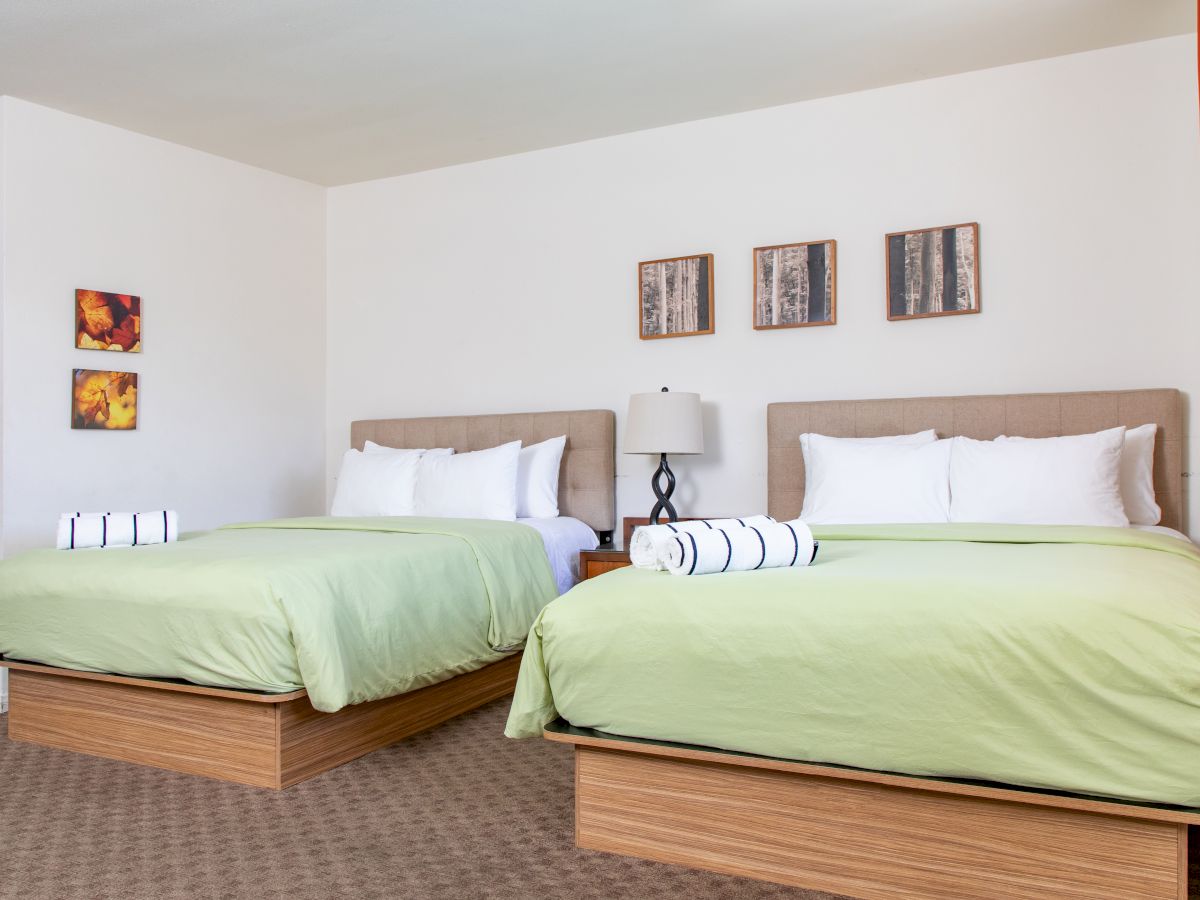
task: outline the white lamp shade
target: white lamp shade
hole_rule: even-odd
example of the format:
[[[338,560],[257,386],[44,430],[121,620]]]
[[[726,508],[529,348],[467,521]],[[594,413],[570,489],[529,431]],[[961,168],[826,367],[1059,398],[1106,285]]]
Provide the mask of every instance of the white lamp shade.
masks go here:
[[[703,434],[700,395],[696,393],[665,391],[630,395],[622,452],[630,454],[703,454]]]

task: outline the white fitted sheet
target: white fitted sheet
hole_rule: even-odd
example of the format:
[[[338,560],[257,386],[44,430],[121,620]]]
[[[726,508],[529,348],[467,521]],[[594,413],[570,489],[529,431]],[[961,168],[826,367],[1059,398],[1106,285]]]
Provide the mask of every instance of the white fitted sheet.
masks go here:
[[[521,518],[518,522],[534,528],[541,534],[560,595],[571,589],[579,581],[579,552],[599,547],[598,537],[592,528],[578,519],[560,516],[553,518]]]
[[[1166,526],[1152,525],[1134,525],[1133,528],[1137,530],[1162,534],[1178,538],[1187,541],[1191,540],[1187,535],[1180,531]]]

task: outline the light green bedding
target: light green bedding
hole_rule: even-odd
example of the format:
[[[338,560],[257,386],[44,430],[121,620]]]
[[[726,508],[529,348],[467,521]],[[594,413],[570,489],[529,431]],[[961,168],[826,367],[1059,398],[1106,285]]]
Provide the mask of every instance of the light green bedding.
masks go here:
[[[313,706],[324,711],[407,691],[485,666],[522,643],[535,616],[557,592],[540,534],[515,522],[408,518],[304,518],[245,524],[184,537],[176,543],[123,549],[35,551],[0,562],[0,654],[78,669],[186,679],[195,683],[269,691],[308,690]]]
[[[805,568],[686,577],[627,568],[585,582],[545,608],[532,629],[507,729],[510,737],[531,737],[558,714],[574,725],[614,733],[781,757],[916,774],[981,779],[1078,792],[1200,807],[1200,550],[1180,539],[1128,529],[1016,526],[941,525],[814,528],[822,546],[815,565]]]

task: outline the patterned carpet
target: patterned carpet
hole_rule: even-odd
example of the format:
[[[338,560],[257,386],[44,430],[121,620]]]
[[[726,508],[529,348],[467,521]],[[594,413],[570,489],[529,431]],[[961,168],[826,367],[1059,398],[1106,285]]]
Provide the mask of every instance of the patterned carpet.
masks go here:
[[[139,900],[267,898],[385,900],[400,898],[443,900],[554,898],[590,900],[665,898],[753,900],[760,898],[828,899],[832,896],[573,848],[573,784],[570,749],[542,741],[510,741],[501,735],[508,704],[505,699],[278,794],[8,741],[6,723],[0,725],[0,897],[27,900]]]
[[[280,793],[243,787],[8,741],[6,716],[0,716],[0,898],[28,900],[239,900],[243,898],[305,900],[472,900],[477,899],[649,900],[653,898],[838,900],[829,895],[573,848],[573,780],[570,749],[543,741],[510,741],[501,734],[509,702],[505,699]],[[1193,856],[1189,897],[1197,897],[1197,853]]]

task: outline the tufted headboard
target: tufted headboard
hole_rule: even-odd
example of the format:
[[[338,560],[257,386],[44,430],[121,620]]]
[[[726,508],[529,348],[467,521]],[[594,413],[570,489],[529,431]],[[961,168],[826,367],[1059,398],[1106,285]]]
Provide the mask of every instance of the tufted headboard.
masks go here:
[[[599,532],[611,532],[615,526],[615,415],[610,410],[570,410],[572,411],[366,420],[351,423],[351,445],[361,450],[366,440],[395,448],[452,448],[457,452],[484,449],[515,440],[521,440],[527,445],[565,434],[567,438],[560,471],[559,506],[561,515],[577,518]]]
[[[1129,427],[1157,423],[1154,466],[1155,497],[1162,510],[1161,524],[1182,531],[1184,523],[1184,491],[1183,456],[1185,436],[1182,397],[1175,388],[1104,392],[1017,394],[841,401],[788,402],[768,404],[768,510],[778,520],[798,517],[803,504],[805,483],[804,465],[798,435],[808,431],[839,437],[868,437],[936,429],[940,437],[965,436],[988,441],[1002,434],[1027,437],[1049,437],[1093,432],[1121,425]]]

